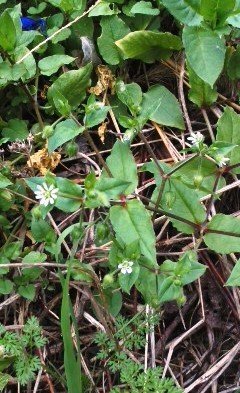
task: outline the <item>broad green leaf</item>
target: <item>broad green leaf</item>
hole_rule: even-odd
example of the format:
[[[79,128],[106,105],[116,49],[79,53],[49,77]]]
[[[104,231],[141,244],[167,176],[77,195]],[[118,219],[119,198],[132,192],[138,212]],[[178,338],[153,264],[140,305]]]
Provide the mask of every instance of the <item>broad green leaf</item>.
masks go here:
[[[5,279],[0,279],[0,294],[5,295],[6,295],[10,294],[13,290],[13,282],[9,280]]]
[[[133,200],[126,202],[125,206],[114,206],[110,208],[110,219],[115,232],[118,238],[120,238],[123,243],[127,245],[135,241],[139,241],[140,249],[142,254],[150,261],[152,266],[156,266],[155,236],[152,225],[150,216],[141,202],[137,200]]]
[[[48,140],[48,149],[49,153],[53,152],[56,149],[61,146],[65,143],[74,138],[80,134],[84,132],[85,127],[79,127],[74,120],[70,119],[67,119],[57,124],[55,128],[54,133]]]
[[[32,284],[29,284],[25,285],[21,285],[17,290],[17,291],[19,294],[20,295],[28,300],[33,301],[36,293],[36,289],[34,285]]]
[[[203,19],[199,12],[199,8],[200,2],[199,0],[162,0],[163,4],[174,17],[184,24],[191,26],[195,26],[200,25]]]
[[[26,139],[29,133],[28,132],[27,125],[25,121],[17,119],[11,119],[5,128],[3,128],[2,134],[3,136],[8,138],[9,141],[23,140]]]
[[[47,243],[53,239],[55,235],[53,230],[49,224],[45,221],[43,219],[37,220],[33,219],[31,225],[31,231],[35,241],[39,242],[46,241]]]
[[[232,15],[227,18],[226,22],[234,27],[240,28],[240,1],[238,0],[236,0],[236,3],[235,8],[232,14]]]
[[[192,27],[186,26],[183,30],[183,43],[185,48],[186,54],[187,59],[190,66],[194,71],[197,75],[200,78],[207,83],[212,87],[215,82],[219,76],[223,68],[226,48],[223,40],[219,38],[218,34],[211,30],[203,27]]]
[[[200,12],[204,17],[205,20],[209,20],[214,22],[214,25],[220,25],[230,16],[234,9],[235,5],[235,0],[202,0],[201,3]]]
[[[215,87],[213,88],[208,84],[198,77],[191,67],[188,67],[189,80],[190,86],[189,95],[188,95],[190,100],[194,103],[200,108],[204,107],[208,107],[212,105],[217,99],[218,94],[216,89]]]
[[[99,105],[101,104],[100,102],[94,106],[93,104],[93,108],[88,113],[86,110],[86,114],[84,118],[84,125],[87,127],[85,128],[90,128],[94,127],[99,124],[100,124],[106,119],[108,112],[110,108],[109,106]]]
[[[115,15],[110,16],[106,16],[102,17],[100,23],[102,30],[101,36],[97,40],[99,51],[104,60],[109,64],[116,65],[120,63],[122,59],[121,53],[118,47],[116,46],[115,41],[120,39],[127,35],[130,31],[129,27],[124,23],[122,19]]]
[[[153,307],[157,307],[155,306],[160,304],[159,303],[157,294],[158,290],[158,275],[147,268],[141,267],[140,269],[139,276],[135,284],[135,285],[138,290],[142,295],[144,298],[145,302]]]
[[[13,50],[15,46],[16,40],[16,29],[13,20],[10,15],[8,11],[6,11],[1,15],[0,20],[0,46],[4,51],[8,52]]]
[[[69,64],[75,60],[75,58],[67,55],[53,55],[44,58],[39,61],[38,65],[41,71],[42,76],[43,75],[50,76],[58,71],[58,69],[62,66],[66,64]]]
[[[108,1],[102,0],[89,12],[88,16],[90,17],[103,16],[110,16],[119,13],[119,11],[115,4],[111,4],[111,6]]]
[[[235,164],[240,163],[240,131],[239,133],[240,125],[240,117],[231,107],[226,107],[222,116],[218,121],[217,126],[217,135],[216,140],[230,143],[234,145],[238,145],[230,153],[226,154],[230,159],[230,163],[231,165]],[[235,168],[234,173],[240,174],[240,168]]]
[[[240,59],[240,46],[238,45],[236,49],[231,55],[229,60],[227,64],[227,72],[229,77],[233,80],[235,80],[240,79],[240,69],[239,65]],[[232,48],[231,47],[231,51],[232,53]]]
[[[59,43],[59,42],[67,40],[71,35],[71,30],[67,28],[66,28],[56,35],[51,39],[52,43],[55,44]],[[55,25],[52,29],[48,29],[47,32],[49,36],[53,35],[58,29]]]
[[[135,31],[128,34],[123,38],[115,42],[115,43],[121,51],[124,59],[138,59],[148,63],[152,63],[156,60],[165,59],[169,58],[173,50],[179,50],[182,48],[182,44],[180,38],[170,33],[166,33],[149,31],[142,30],[140,31]]]
[[[240,258],[236,263],[225,285],[228,286],[240,286]]]
[[[116,179],[131,183],[125,190],[124,194],[127,195],[134,191],[138,184],[137,167],[134,159],[130,149],[127,145],[119,141],[116,141],[113,147],[110,155],[107,159],[106,162],[109,168],[112,175]]]
[[[106,195],[108,199],[118,199],[122,194],[126,193],[126,189],[129,188],[130,181],[127,181],[127,177],[124,181],[123,179],[109,178],[104,177],[99,179],[95,186],[95,190],[102,192]]]
[[[54,105],[54,95],[56,90],[60,92],[68,101],[72,108],[74,109],[82,102],[86,95],[86,91],[90,83],[90,78],[92,70],[92,66],[93,65],[89,64],[84,67],[77,70],[69,71],[61,75],[50,87],[48,91],[48,98],[51,104]]]
[[[221,214],[215,215],[207,226],[206,231],[204,238],[205,243],[210,249],[215,251],[219,253],[226,254],[234,252],[240,252],[240,221],[238,218]],[[213,231],[215,232],[210,232],[210,230]]]
[[[126,105],[132,114],[135,114],[136,112],[137,107],[141,104],[142,100],[142,91],[140,86],[136,83],[125,84],[122,80],[118,80],[116,84],[116,90],[117,96],[122,103]]]
[[[32,251],[25,256],[22,261],[24,263],[31,263],[29,264],[35,263],[39,263],[43,262],[47,259],[47,255],[46,254],[34,251]]]
[[[130,294],[130,291],[132,287],[136,281],[139,275],[140,268],[138,264],[135,263],[132,268],[132,273],[128,274],[119,273],[119,283],[121,287],[122,290],[127,293]]]
[[[65,212],[73,212],[77,210],[81,206],[82,202],[82,197],[83,193],[82,188],[81,186],[68,179],[57,177],[56,180],[56,184],[59,191],[58,197],[55,203],[55,207]]]
[[[182,284],[182,285],[186,285],[196,280],[202,276],[205,272],[206,270],[206,266],[198,262],[196,253],[195,253],[191,251],[187,252],[181,257],[177,263],[177,267],[175,271],[175,274],[179,275],[180,272],[180,277]],[[188,265],[188,269],[184,270],[186,265]]]
[[[115,292],[108,291],[104,291],[104,295],[106,299],[108,310],[113,317],[116,317],[119,313],[121,309],[122,305],[122,295],[120,291]]]
[[[179,103],[174,95],[166,88],[163,86],[156,85],[152,87],[147,92],[143,94],[142,108],[141,112],[139,116],[140,122],[142,121],[144,123],[149,119],[163,125],[174,127],[181,129],[185,128],[182,114]]]
[[[180,285],[176,285],[174,281],[175,281],[174,277],[168,277],[166,278],[158,277],[158,300],[160,303],[164,303],[170,301],[176,300],[181,296],[182,292],[182,287],[180,282]]]
[[[154,16],[159,15],[159,9],[153,7],[152,3],[148,1],[139,1],[131,8],[130,12],[133,14],[137,14],[152,15]]]
[[[199,198],[200,198],[211,193],[213,189],[216,179],[216,167],[215,163],[203,157],[198,156],[193,159],[185,163],[185,165],[180,166],[178,170],[171,176],[175,178],[180,178],[183,183],[189,187],[195,190]],[[221,176],[219,180],[217,189],[223,188],[226,184],[224,177]],[[157,166],[153,163],[155,166],[155,174],[159,176],[159,172],[157,172]],[[178,163],[171,168],[173,169],[177,168],[179,165]]]
[[[180,220],[169,218],[175,227],[180,231],[184,233],[190,234],[194,232],[194,228],[190,225],[181,221],[181,218],[185,219],[193,223],[198,224],[202,223],[206,217],[205,211],[203,207],[199,201],[196,192],[185,185],[181,180],[173,178],[167,182],[165,187],[161,205],[159,206],[167,213],[174,214],[179,217]],[[169,207],[167,196],[169,192],[173,194],[173,204]],[[154,193],[154,199],[157,198],[158,192]]]
[[[42,2],[36,7],[29,7],[28,11],[27,9],[28,14],[35,15],[40,14],[44,11],[47,6],[47,3],[46,2]]]
[[[0,173],[0,189],[4,188],[12,184],[12,182],[6,177]]]

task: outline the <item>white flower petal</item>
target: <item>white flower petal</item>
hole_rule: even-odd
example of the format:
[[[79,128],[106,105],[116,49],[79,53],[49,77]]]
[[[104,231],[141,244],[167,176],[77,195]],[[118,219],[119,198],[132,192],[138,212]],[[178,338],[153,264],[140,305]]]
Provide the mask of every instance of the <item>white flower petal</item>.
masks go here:
[[[43,191],[43,187],[41,185],[37,185],[36,187],[38,190]]]
[[[48,191],[48,185],[44,182],[42,185],[43,189],[46,189],[44,190]]]

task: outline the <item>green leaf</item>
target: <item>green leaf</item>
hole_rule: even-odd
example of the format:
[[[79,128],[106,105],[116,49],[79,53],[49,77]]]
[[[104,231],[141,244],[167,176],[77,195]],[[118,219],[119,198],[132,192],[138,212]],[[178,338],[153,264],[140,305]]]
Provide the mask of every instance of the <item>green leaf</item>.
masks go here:
[[[67,55],[63,55],[57,54],[59,55],[54,55],[46,57],[40,60],[38,64],[39,67],[42,75],[50,76],[58,71],[58,69],[62,66],[66,64],[69,64],[75,60],[75,58]]]
[[[130,182],[126,180],[113,178],[100,178],[98,182],[97,182],[95,186],[95,190],[97,190],[101,192],[104,192],[108,199],[118,199],[122,194],[126,193],[126,188],[128,188]]]
[[[16,41],[16,31],[14,23],[8,11],[5,11],[0,17],[0,45],[5,52],[10,52],[14,49]]]
[[[43,262],[47,259],[47,255],[46,254],[34,251],[32,251],[25,256],[22,261],[24,263],[31,263],[29,264],[35,263],[39,263]]]
[[[209,20],[214,22],[214,25],[220,25],[230,16],[234,9],[235,5],[235,0],[202,0],[201,3],[200,13],[203,15],[205,20]]]
[[[112,4],[110,5],[108,1],[101,0],[89,13],[88,15],[89,17],[104,16],[110,16],[118,13],[119,11],[117,7],[113,4]],[[112,5],[112,7],[110,6]]]
[[[204,18],[200,15],[199,10],[200,1],[196,0],[162,0],[163,4],[174,17],[184,24],[191,26],[195,26],[200,25],[203,19]]]
[[[189,95],[188,95],[190,100],[194,103],[200,108],[204,107],[208,107],[212,105],[217,99],[218,94],[215,87],[213,88],[208,84],[198,77],[191,67],[188,67],[189,80],[190,86]]]
[[[174,277],[170,277],[164,278],[160,277],[159,279],[158,277],[158,300],[160,303],[164,303],[170,301],[176,300],[180,297],[182,293],[182,289],[181,285],[176,285],[174,282]]]
[[[106,16],[102,17],[100,23],[102,30],[101,36],[97,40],[99,51],[104,60],[109,64],[116,65],[120,63],[122,59],[121,53],[118,47],[116,46],[115,41],[120,39],[127,35],[130,31],[129,27],[116,15]]]
[[[236,263],[225,285],[228,286],[240,286],[240,258]]]
[[[47,3],[46,2],[42,2],[36,7],[30,7],[27,11],[28,14],[35,15],[40,14],[44,11],[47,6]]]
[[[143,94],[142,109],[139,118],[140,122],[145,123],[149,119],[163,125],[174,127],[181,129],[185,128],[182,114],[179,103],[176,98],[169,90],[162,86],[156,85],[152,87],[147,92]]]
[[[140,86],[136,83],[125,84],[122,80],[118,80],[116,84],[116,90],[117,96],[122,103],[126,105],[132,114],[134,115],[136,112],[137,107],[141,104],[142,100],[142,91]]]
[[[240,60],[240,46],[237,46],[236,50],[233,52],[227,64],[227,71],[228,75],[232,80],[236,80],[240,79],[240,66],[239,68]]]
[[[216,214],[207,226],[206,231],[204,238],[205,243],[210,249],[215,251],[219,253],[226,254],[234,252],[240,252],[240,219],[222,214]]]
[[[159,15],[159,11],[157,8],[153,8],[153,5],[150,3],[152,2],[144,1],[139,1],[131,8],[130,12],[133,14],[137,14],[152,15],[154,16]]]
[[[212,87],[215,82],[219,76],[223,68],[226,48],[223,40],[219,38],[218,34],[210,30],[203,27],[190,27],[186,26],[183,30],[183,43],[185,48],[186,56],[190,66],[194,71],[197,75],[200,78],[207,83]],[[209,57],[211,53],[211,62]]]
[[[184,268],[188,263],[189,265],[187,271],[183,272],[180,276],[181,276],[181,279],[182,285],[186,285],[192,282],[193,282],[199,278],[204,274],[206,270],[206,266],[202,264],[197,261],[197,256],[194,252],[190,251],[191,252],[186,252],[179,260],[177,263],[177,268],[175,272],[179,274],[179,268],[180,266]]]
[[[137,200],[127,201],[125,206],[114,206],[110,208],[110,219],[115,232],[118,238],[119,237],[123,243],[127,245],[135,241],[139,241],[140,249],[142,254],[150,261],[152,266],[156,266],[155,234],[153,228],[150,217],[144,206],[140,201]]]
[[[36,293],[36,289],[34,285],[32,284],[28,284],[25,286],[19,286],[17,291],[19,294],[20,295],[28,300],[33,301]]]
[[[2,134],[5,138],[6,136],[10,142],[18,140],[22,140],[26,139],[29,133],[28,134],[28,130],[26,122],[22,120],[16,119],[10,119],[6,127],[2,129]]]
[[[32,220],[31,227],[31,231],[34,238],[37,242],[47,241],[52,238],[54,237],[54,232],[53,230],[47,222],[42,219],[38,220]]]
[[[180,38],[170,33],[165,33],[149,31],[142,30],[140,31],[135,31],[130,33],[123,38],[115,42],[115,43],[120,49],[123,55],[124,59],[138,59],[150,63],[154,62],[156,60],[165,59],[169,58],[173,50],[179,50],[182,48],[182,44]]]
[[[90,78],[92,70],[92,65],[88,63],[85,67],[78,69],[80,70],[75,70],[69,71],[61,75],[50,87],[48,91],[48,98],[51,104],[54,105],[54,96],[56,90],[60,92],[68,101],[72,108],[75,109],[84,99],[86,95],[86,90],[90,83]]]
[[[81,206],[83,193],[82,188],[80,185],[76,184],[72,181],[64,178],[60,177],[56,178],[56,183],[58,190],[59,188],[59,192],[55,205],[55,207],[65,212],[73,212],[77,210]]]
[[[59,114],[65,117],[68,117],[71,113],[71,107],[66,97],[63,96],[61,92],[56,89],[54,92],[53,101],[54,106]]]
[[[61,146],[65,143],[74,138],[80,134],[84,132],[85,127],[79,127],[74,120],[70,119],[61,122],[57,124],[55,128],[54,133],[48,140],[48,149],[49,153],[51,153],[56,149]]]
[[[8,178],[4,176],[0,173],[0,189],[4,188],[12,184],[12,183]]]
[[[127,293],[130,294],[130,290],[136,281],[139,275],[140,268],[138,264],[136,262],[132,267],[132,273],[128,274],[119,273],[119,283],[121,287],[122,290]]]
[[[163,198],[162,202],[160,206],[164,211],[174,214],[180,218],[186,219],[192,223],[199,224],[203,222],[206,217],[205,211],[203,207],[200,203],[197,195],[195,191],[183,184],[181,180],[173,178],[166,183],[164,190]],[[180,231],[184,233],[190,234],[194,232],[194,228],[190,225],[181,221],[170,217],[169,218],[175,227]],[[170,208],[167,201],[166,196],[170,191],[173,195],[175,200]],[[155,194],[157,197],[158,193]]]
[[[87,128],[91,128],[96,126],[96,125],[100,124],[106,119],[108,112],[110,108],[109,106],[100,105],[101,103],[100,102],[95,104],[96,106],[93,105],[93,107],[89,112],[89,114],[86,110],[86,114],[84,118],[84,124]],[[99,106],[97,106],[98,104],[99,104]]]
[[[238,145],[229,153],[225,155],[230,158],[230,164],[233,165],[239,163],[240,159],[239,160],[240,154],[240,134],[239,130],[240,126],[240,117],[231,107],[226,107],[222,116],[218,121],[217,126],[217,133],[216,140],[219,141],[231,143],[233,145]],[[237,168],[232,171],[238,174],[240,173],[240,168]]]
[[[120,180],[130,182],[129,186],[125,189],[124,194],[127,195],[134,191],[136,188],[138,183],[137,168],[136,164],[130,149],[127,145],[117,140],[113,146],[111,154],[107,158],[106,162],[110,171],[114,178]]]
[[[13,282],[9,280],[1,279],[0,280],[0,294],[5,295],[6,295],[10,294],[13,290]]]

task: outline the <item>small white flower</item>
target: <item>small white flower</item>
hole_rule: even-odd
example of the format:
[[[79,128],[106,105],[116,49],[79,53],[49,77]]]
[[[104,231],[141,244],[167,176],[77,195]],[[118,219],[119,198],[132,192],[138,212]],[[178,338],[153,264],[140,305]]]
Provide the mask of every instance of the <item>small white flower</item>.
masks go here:
[[[230,159],[226,157],[222,156],[224,155],[218,154],[220,155],[216,155],[215,159],[218,165],[221,167],[225,166]]]
[[[128,274],[132,273],[132,267],[134,263],[133,261],[125,260],[123,262],[118,265],[118,269],[120,269],[121,273],[124,274]]]
[[[202,143],[204,141],[204,137],[199,131],[195,133],[192,133],[190,137],[187,138],[193,146],[199,147],[200,143]]]
[[[50,204],[54,204],[55,200],[57,197],[58,192],[58,188],[54,188],[54,186],[52,185],[48,186],[45,182],[41,185],[43,186],[37,185],[37,191],[35,191],[35,195],[36,199],[40,199],[40,204],[47,206]]]

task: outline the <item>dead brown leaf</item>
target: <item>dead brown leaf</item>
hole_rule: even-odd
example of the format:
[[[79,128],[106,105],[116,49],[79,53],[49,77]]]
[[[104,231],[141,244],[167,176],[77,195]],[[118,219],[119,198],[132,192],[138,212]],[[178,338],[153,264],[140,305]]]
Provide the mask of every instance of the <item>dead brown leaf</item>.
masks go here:
[[[47,148],[44,148],[31,155],[28,161],[27,162],[28,167],[33,168],[39,170],[39,171],[41,175],[45,175],[46,174],[48,170],[52,171],[56,168],[60,161],[61,157],[62,156],[58,153],[54,152],[50,154],[48,153]]]

